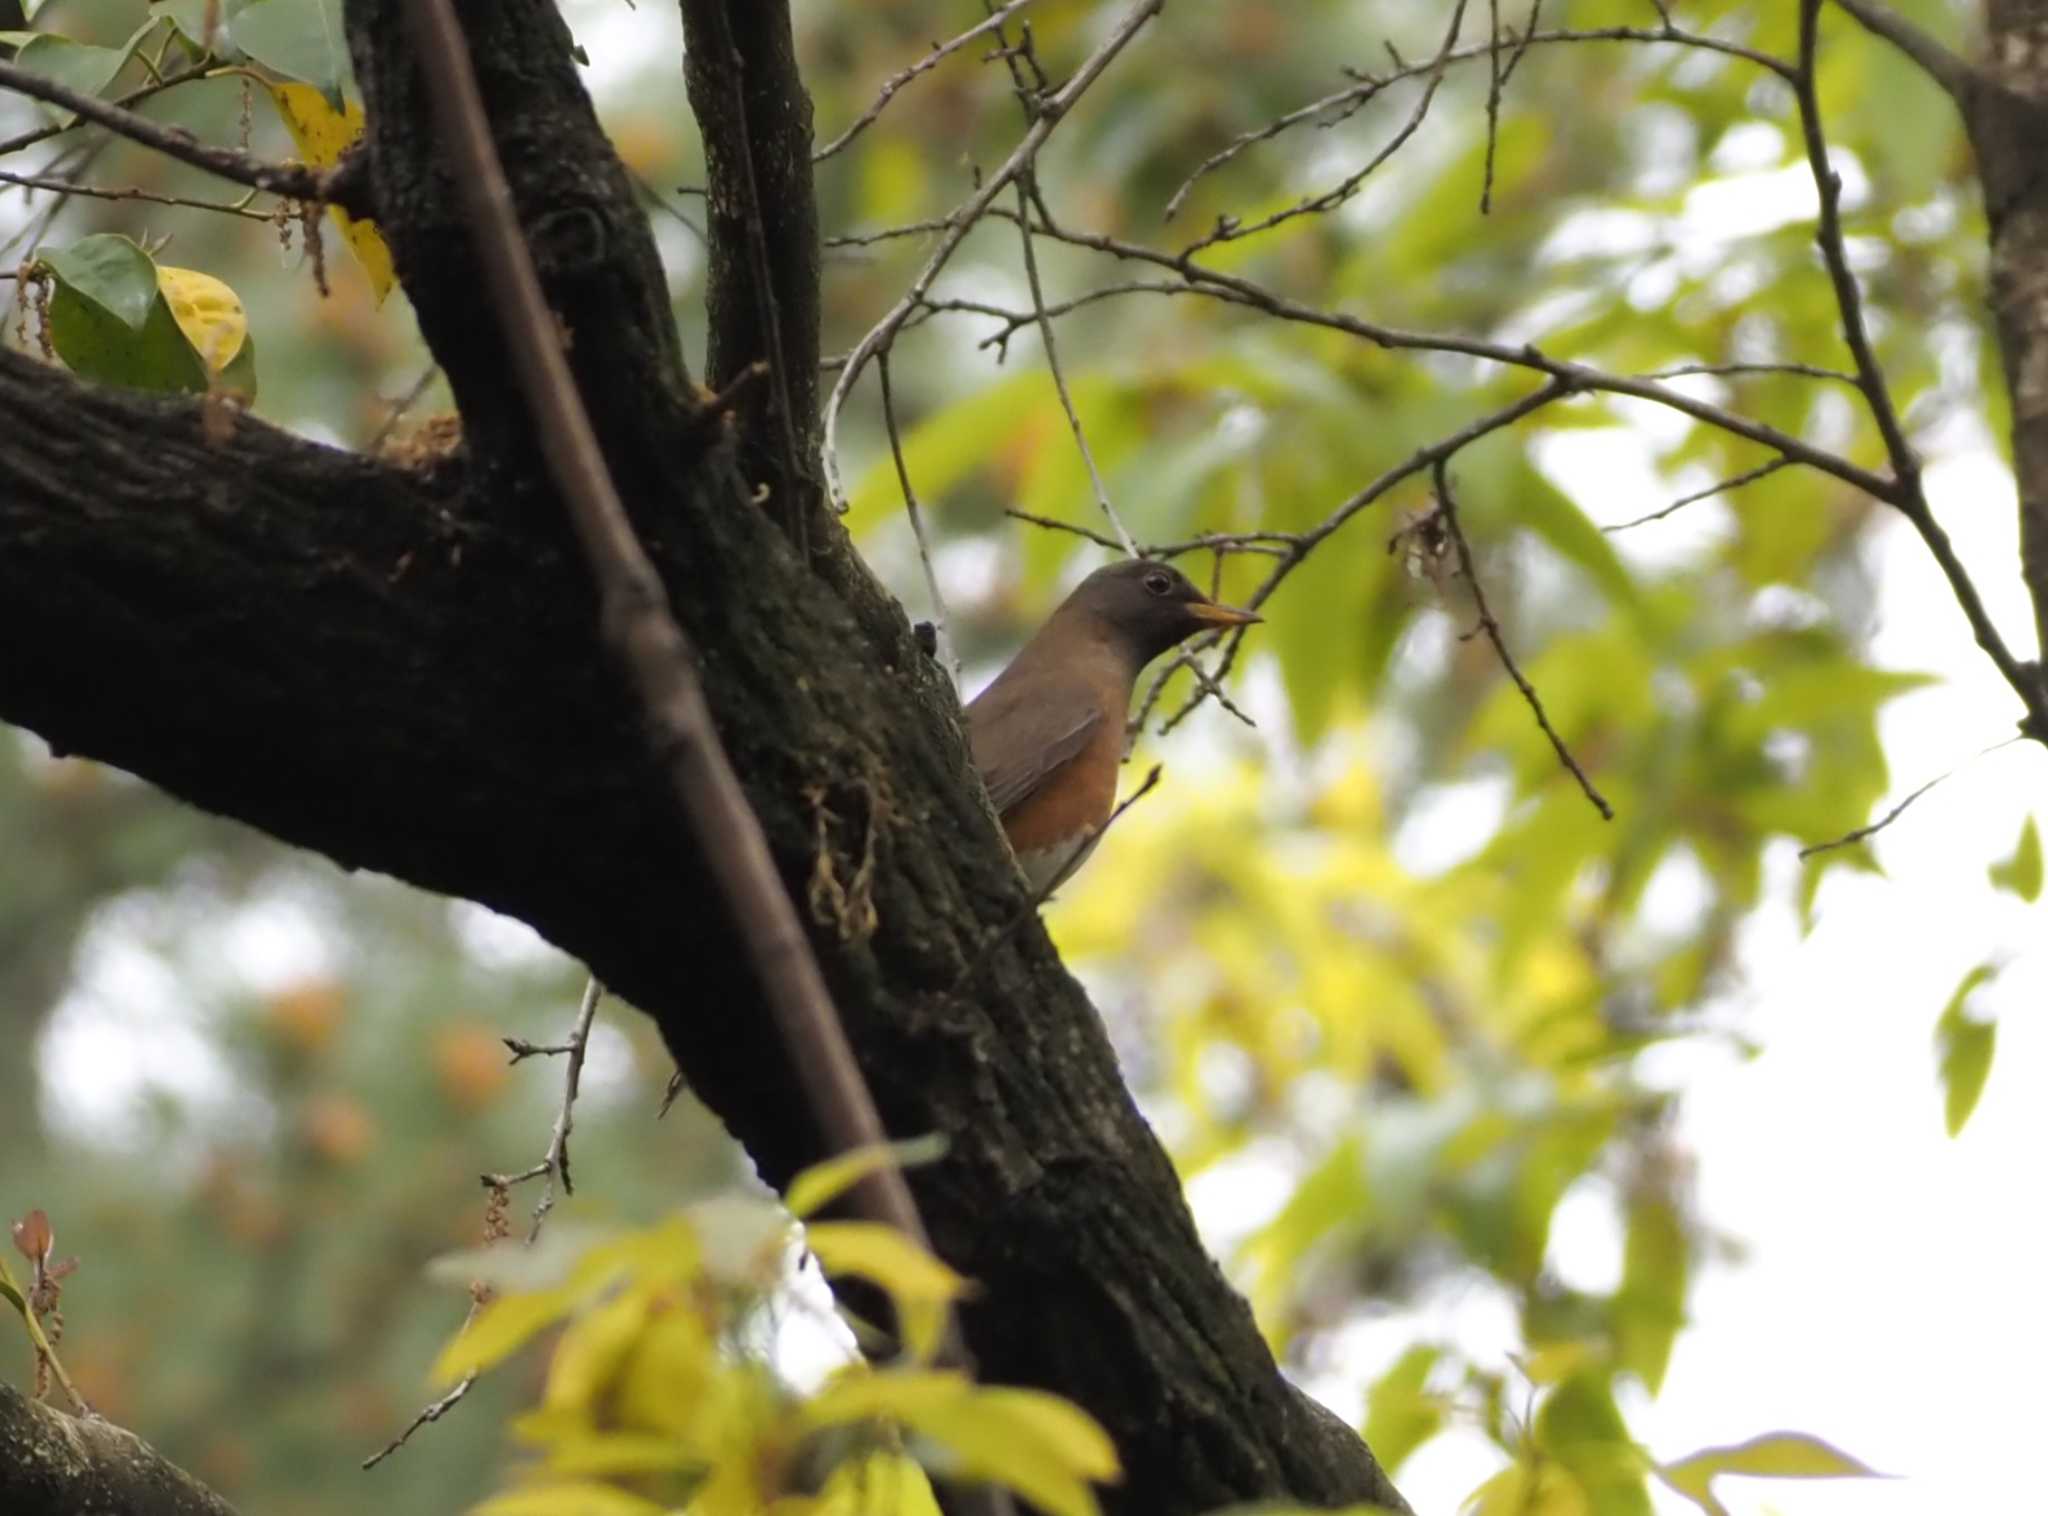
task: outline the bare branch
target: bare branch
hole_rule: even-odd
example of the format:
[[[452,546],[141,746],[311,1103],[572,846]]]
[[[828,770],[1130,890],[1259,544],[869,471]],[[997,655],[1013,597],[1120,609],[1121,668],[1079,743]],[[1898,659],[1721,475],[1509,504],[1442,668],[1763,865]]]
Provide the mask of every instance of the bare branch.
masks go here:
[[[889,353],[885,351],[876,356],[884,420],[901,491],[916,543],[928,593],[932,602],[935,640],[943,651],[957,692],[962,680],[961,664],[948,628],[949,618],[943,594],[936,574],[922,512],[908,469],[901,441],[890,374]]]
[[[843,363],[825,407],[822,459],[829,499],[837,510],[846,509],[846,494],[838,463],[837,428],[846,399],[865,366],[889,343],[929,291],[969,231],[1020,172],[1029,167],[1057,124],[1121,51],[1163,7],[1165,0],[1135,0],[1129,11],[1061,89],[1039,101],[1039,114],[1004,164],[988,177],[972,197],[945,219],[945,234],[897,304],[856,344]]]
[[[1113,530],[1125,555],[1136,556],[1135,541],[1113,506],[1073,402],[1059,361],[1052,319],[1047,315],[1035,251],[1035,240],[1029,225],[1033,177],[1028,169],[1017,177],[1016,184],[1023,264],[1047,363],[1060,402],[1091,483],[1097,504]]]
[[[1593,783],[1551,723],[1535,689],[1521,671],[1507,647],[1501,627],[1488,606],[1457,511],[1448,476],[1446,459],[1439,459],[1432,465],[1437,504],[1436,512],[1455,549],[1461,575],[1469,587],[1479,619],[1479,625],[1494,648],[1500,662],[1530,708],[1541,731],[1547,737],[1563,766],[1570,772],[1585,795],[1604,820],[1614,820],[1613,808]]]
[[[1790,466],[1790,461],[1780,455],[1744,472],[1722,480],[1708,487],[1679,498],[1657,510],[1624,522],[1603,526],[1601,530],[1611,533],[1627,530],[1667,518],[1683,507],[1733,490]]]
[[[1517,345],[1447,333],[1416,332],[1306,305],[1247,278],[1128,240],[1041,222],[1033,228],[1038,234],[1121,258],[1170,269],[1184,276],[1192,290],[1293,322],[1344,332],[1386,349],[1453,353],[1543,373],[1566,383],[1571,390],[1606,392],[1648,400],[1780,452],[1792,460],[1838,478],[1877,499],[1897,506],[1904,497],[1899,484],[1786,432],[1649,379],[1617,374],[1571,361],[1551,358],[1533,343]]]
[[[1969,64],[1926,31],[1877,0],[1836,0],[1837,5],[1873,34],[1890,43],[1927,73],[1958,105],[1965,105],[1978,76]]]
[[[1437,66],[1437,58],[1411,65],[1397,58],[1391,73],[1360,75],[1353,84],[1311,101],[1233,139],[1197,167],[1168,200],[1163,219],[1174,219],[1199,180],[1234,160],[1252,146],[1271,139],[1296,126],[1313,121],[1324,128],[1340,123],[1394,83],[1426,74]],[[1736,57],[1790,80],[1793,68],[1781,59],[1723,39],[1679,30],[1667,17],[1662,28],[1616,27],[1536,31],[1533,7],[1530,29],[1522,35],[1502,79],[1504,84],[1531,46],[1607,42],[1670,44]],[[1456,65],[1488,56],[1493,50],[1491,42],[1452,49],[1442,60]]]
[[[210,75],[212,64],[200,63],[180,72],[162,77],[119,98],[112,103],[125,109],[181,84],[205,78]],[[18,151],[72,130],[77,122],[50,124],[0,141],[0,157],[9,156]]]
[[[1366,163],[1329,190],[1300,199],[1292,205],[1245,225],[1230,217],[1221,217],[1210,233],[1186,246],[1181,256],[1187,259],[1208,246],[1240,240],[1269,230],[1299,217],[1326,213],[1352,198],[1368,178],[1409,140],[1423,123],[1438,91],[1455,48],[1468,0],[1456,0],[1444,40],[1428,68],[1425,86],[1407,118],[1384,145]]]
[[[70,179],[41,177],[0,170],[0,183],[32,190],[44,190],[68,195],[72,194],[112,201],[144,201],[168,206],[189,208],[233,215],[259,221],[272,220],[270,212],[250,209],[246,201],[234,203],[204,201],[171,195],[136,187],[113,189],[95,186]]]
[[[203,145],[181,129],[170,128],[11,63],[0,62],[0,87],[64,108],[109,130],[220,177],[284,197],[319,202],[333,201],[358,214],[368,211],[355,197],[342,197],[334,191],[340,169],[323,171],[302,166],[270,163],[239,151]]]
[[[1841,179],[1830,160],[1821,119],[1815,75],[1820,0],[1800,0],[1799,65],[1793,81],[1807,157],[1820,201],[1815,235],[1835,293],[1845,341],[1853,358],[1857,382],[1878,428],[1895,476],[1908,491],[1917,491],[1920,464],[1904,433],[1868,335],[1861,294],[1849,265],[1839,211]]]
[[[884,82],[875,99],[841,134],[812,154],[813,164],[822,162],[838,153],[878,118],[894,96],[904,87],[975,39],[997,28],[1015,12],[1030,4],[1033,0],[1009,0],[974,26],[945,43],[933,43],[928,53]]]

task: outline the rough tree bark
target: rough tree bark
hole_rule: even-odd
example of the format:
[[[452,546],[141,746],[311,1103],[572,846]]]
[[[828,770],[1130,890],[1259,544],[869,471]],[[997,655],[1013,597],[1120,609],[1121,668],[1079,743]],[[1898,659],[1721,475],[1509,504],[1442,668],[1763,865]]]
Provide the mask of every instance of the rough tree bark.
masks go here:
[[[1997,329],[2012,406],[2012,447],[2019,494],[2022,568],[2035,609],[2040,646],[2048,653],[2048,0],[1988,0],[1984,48],[1960,100],[1983,186],[1991,250],[1990,304]]]
[[[767,1019],[728,950],[723,906],[686,842],[594,632],[595,600],[541,469],[420,96],[396,0],[352,0],[348,10],[379,221],[464,417],[465,456],[414,475],[241,420],[226,441],[208,440],[196,405],[84,387],[19,355],[0,356],[0,716],[333,859],[488,904],[530,923],[655,1018],[690,1082],[778,1184],[820,1151]],[[952,693],[831,520],[812,512],[806,562],[751,496],[779,453],[772,405],[749,410],[735,440],[687,379],[648,231],[580,86],[558,14],[546,0],[476,0],[461,7],[514,196],[613,471],[694,641],[721,732],[798,901],[886,1123],[895,1133],[945,1132],[950,1154],[912,1179],[938,1250],[984,1287],[963,1324],[985,1376],[1068,1394],[1105,1422],[1128,1468],[1110,1507],[1152,1516],[1259,1498],[1404,1505],[1357,1436],[1290,1386],[1195,1234],[1171,1166],[1128,1096],[1097,1017],[1034,921],[1008,933],[1022,889],[967,763]],[[779,4],[689,0],[692,47],[718,2],[741,60],[754,149],[780,225],[808,226],[808,178],[789,157],[802,105]],[[740,253],[713,282],[720,373],[770,350],[737,303],[764,265]],[[767,260],[782,293],[782,356],[816,350],[815,260]],[[809,413],[811,386],[790,374],[787,393]]]
[[[230,1505],[132,1434],[104,1420],[71,1416],[29,1399],[7,1385],[0,1385],[0,1508],[13,1516],[78,1516],[82,1513],[135,1513],[139,1516],[236,1516]]]

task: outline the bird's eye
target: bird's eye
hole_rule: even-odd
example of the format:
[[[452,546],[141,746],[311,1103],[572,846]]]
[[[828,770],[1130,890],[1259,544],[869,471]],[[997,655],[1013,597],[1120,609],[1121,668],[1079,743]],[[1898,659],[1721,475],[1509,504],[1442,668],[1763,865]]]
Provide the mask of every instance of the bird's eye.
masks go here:
[[[1154,596],[1164,596],[1171,592],[1173,585],[1171,577],[1166,572],[1156,571],[1145,576],[1143,583],[1146,590]]]

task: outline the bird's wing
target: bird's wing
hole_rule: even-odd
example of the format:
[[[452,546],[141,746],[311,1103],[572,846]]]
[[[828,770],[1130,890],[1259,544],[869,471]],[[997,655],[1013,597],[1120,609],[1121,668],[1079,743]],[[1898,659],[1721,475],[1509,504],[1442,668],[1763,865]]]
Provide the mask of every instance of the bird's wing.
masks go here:
[[[998,815],[1005,815],[1037,791],[1051,775],[1078,756],[1104,718],[1099,706],[1083,697],[1051,702],[1030,698],[1030,691],[992,688],[968,708],[971,749]]]

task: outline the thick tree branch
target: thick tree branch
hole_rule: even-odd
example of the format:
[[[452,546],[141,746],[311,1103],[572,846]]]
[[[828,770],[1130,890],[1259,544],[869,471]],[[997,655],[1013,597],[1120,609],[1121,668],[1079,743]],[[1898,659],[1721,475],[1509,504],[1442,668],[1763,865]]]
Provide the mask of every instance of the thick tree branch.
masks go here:
[[[2012,449],[2019,496],[2022,568],[2032,601],[2041,649],[2048,654],[2048,151],[2048,0],[1988,0],[1984,52],[1965,115],[1982,182],[1990,236],[1990,299],[2012,403]]]
[[[234,1516],[232,1506],[129,1432],[104,1419],[73,1417],[28,1398],[12,1387],[0,1383],[0,1509],[12,1516],[76,1516],[85,1511],[109,1516]]]
[[[747,434],[772,444],[765,449],[743,448],[742,465],[750,479],[768,479],[776,513],[799,546],[808,541],[819,496],[815,474],[820,270],[820,253],[811,168],[812,108],[797,68],[793,33],[786,5],[749,0],[683,0],[686,82],[706,156],[709,258],[706,297],[709,326],[706,381],[721,390],[756,361],[768,364],[772,383],[749,391],[741,404]]]
[[[1872,33],[1886,40],[1923,69],[1958,105],[1964,104],[1975,79],[1969,64],[1916,24],[1878,0],[1835,0],[1836,4]]]

